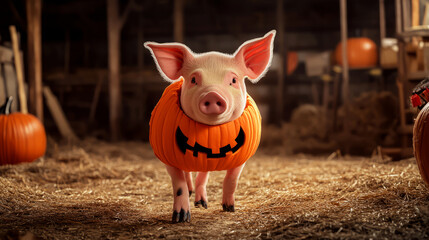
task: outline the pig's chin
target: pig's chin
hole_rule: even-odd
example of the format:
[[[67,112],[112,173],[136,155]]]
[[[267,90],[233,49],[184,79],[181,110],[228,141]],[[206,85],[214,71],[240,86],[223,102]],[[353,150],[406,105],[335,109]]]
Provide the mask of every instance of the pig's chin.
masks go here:
[[[197,122],[202,123],[208,125],[220,125],[234,120],[238,118],[241,114],[231,109],[227,109],[224,113],[220,114],[207,114],[203,113],[198,109],[192,109],[195,111],[185,111],[185,114],[192,119]]]
[[[223,124],[234,120],[237,118],[233,118],[233,117],[232,113],[225,113],[218,115],[209,115],[201,113],[200,113],[195,117],[199,120],[194,119],[195,121],[209,125],[218,125]]]

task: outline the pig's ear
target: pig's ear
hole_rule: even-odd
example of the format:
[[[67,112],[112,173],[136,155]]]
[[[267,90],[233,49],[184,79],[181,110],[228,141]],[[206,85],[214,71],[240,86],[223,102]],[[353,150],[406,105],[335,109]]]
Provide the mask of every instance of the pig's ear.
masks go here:
[[[187,61],[193,58],[193,54],[191,50],[184,45],[179,43],[169,43],[161,44],[153,42],[147,42],[143,45],[148,49],[149,49],[153,57],[157,67],[163,78],[168,81],[172,82],[178,79],[182,76],[182,69],[185,61]]]
[[[271,63],[273,52],[273,43],[276,32],[275,30],[272,30],[263,37],[250,40],[242,44],[239,48],[234,54],[234,57],[239,63],[244,65],[245,69],[245,73],[250,81],[254,83],[258,82],[268,70]]]

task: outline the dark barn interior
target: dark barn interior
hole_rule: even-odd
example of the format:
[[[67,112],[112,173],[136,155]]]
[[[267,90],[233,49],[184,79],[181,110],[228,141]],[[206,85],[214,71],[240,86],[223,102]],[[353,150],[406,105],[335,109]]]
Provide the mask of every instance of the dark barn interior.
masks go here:
[[[423,0],[272,0],[203,1],[189,0],[6,0],[0,2],[0,104],[12,95],[11,115],[0,107],[0,239],[128,239],[133,238],[202,239],[257,239],[427,239],[429,235],[429,195],[427,187],[429,181],[429,131],[426,138],[425,103],[429,101],[429,83],[418,84],[429,74],[429,1]],[[194,195],[190,197],[192,219],[191,223],[170,224],[172,200],[170,180],[164,166],[153,153],[149,140],[151,113],[169,83],[162,78],[149,51],[143,45],[148,41],[162,43],[181,42],[197,53],[215,51],[232,54],[247,40],[261,37],[276,29],[271,67],[257,84],[246,81],[247,92],[254,98],[262,117],[262,133],[259,149],[244,168],[235,197],[237,210],[233,213],[222,211],[221,201],[223,172],[211,172],[207,190],[210,201],[208,209],[193,208]],[[19,112],[39,119],[42,131],[29,146],[10,136],[14,130],[1,120]],[[35,157],[20,158],[22,154]],[[19,153],[11,153],[15,147]]]

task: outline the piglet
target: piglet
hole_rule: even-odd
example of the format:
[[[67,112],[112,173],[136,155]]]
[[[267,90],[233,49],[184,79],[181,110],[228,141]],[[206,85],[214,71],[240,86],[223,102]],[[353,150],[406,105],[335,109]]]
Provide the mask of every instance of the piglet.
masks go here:
[[[172,222],[189,222],[191,218],[189,196],[195,191],[195,206],[206,208],[208,201],[206,187],[210,171],[217,170],[226,170],[223,186],[222,208],[225,212],[235,212],[234,193],[237,187],[239,178],[247,159],[254,154],[260,139],[260,117],[258,109],[246,91],[245,78],[249,79],[252,83],[256,83],[267,71],[272,59],[273,43],[275,34],[274,30],[269,32],[263,37],[250,40],[241,45],[233,55],[216,52],[210,52],[199,54],[194,53],[185,45],[178,43],[165,43],[145,42],[145,47],[149,49],[160,73],[165,80],[172,83],[166,90],[152,113],[150,127],[150,141],[156,155],[164,163],[172,181],[174,198]],[[235,123],[245,116],[256,116],[244,121],[254,127],[249,130],[236,124],[236,132],[227,130],[223,135],[219,132],[225,132],[225,124]],[[215,150],[204,144],[211,144],[209,140],[199,136],[205,136],[206,132],[214,133],[221,138]],[[197,137],[190,137],[180,124],[188,126],[196,126],[193,135]],[[193,187],[191,171],[197,172],[195,183],[195,188]],[[234,136],[231,141],[225,139],[226,135]],[[189,119],[193,123],[183,123],[184,119]],[[253,115],[246,112],[248,108],[253,111]],[[215,130],[216,126],[220,126],[222,130]],[[174,96],[170,96],[167,92],[172,92]],[[220,144],[226,141],[225,145]],[[177,105],[177,109],[172,106]]]

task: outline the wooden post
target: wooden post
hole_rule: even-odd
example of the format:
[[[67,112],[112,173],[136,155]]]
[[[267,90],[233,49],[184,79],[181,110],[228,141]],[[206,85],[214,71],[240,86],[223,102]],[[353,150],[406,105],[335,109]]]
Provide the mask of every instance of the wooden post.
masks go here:
[[[412,27],[419,26],[420,24],[420,15],[419,0],[412,0],[411,4],[412,12],[412,17],[411,22],[412,20]]]
[[[121,103],[121,96],[120,73],[120,43],[121,21],[119,14],[119,7],[118,0],[107,0],[107,17],[108,45],[108,70],[109,90],[110,126],[111,138],[114,142],[119,139],[120,129]]]
[[[28,112],[26,95],[24,87],[23,66],[23,65],[19,48],[19,44],[16,30],[15,26],[10,26],[10,31],[12,42],[14,58],[16,73],[18,83],[19,97],[20,109],[22,113],[27,114]]]
[[[27,65],[28,73],[27,77],[28,81],[29,103],[29,112],[33,114],[37,113],[36,112],[36,104],[35,90],[34,92],[35,87],[34,82],[35,84],[35,79],[34,70],[35,66],[34,61],[35,56],[34,55],[34,31],[32,19],[33,17],[33,1],[31,0],[26,0],[27,27],[27,60],[28,64]]]
[[[278,43],[278,52],[280,55],[280,68],[278,69],[278,73],[277,96],[277,119],[280,126],[282,123],[283,119],[284,93],[283,95],[284,90],[285,64],[286,61],[284,39],[284,13],[283,0],[277,0],[277,11],[276,15],[277,15]]]
[[[342,74],[343,78],[342,89],[342,97],[343,103],[345,106],[348,104],[349,94],[349,70],[347,54],[347,4],[347,0],[340,0],[340,7],[341,27],[341,31],[342,53],[342,63],[343,63],[342,67],[343,69]]]
[[[109,91],[110,122],[111,140],[115,141],[120,138],[121,115],[122,97],[121,92],[120,69],[120,60],[121,56],[120,52],[121,36],[121,31],[131,10],[142,11],[142,7],[136,4],[134,0],[129,1],[123,13],[120,16],[119,9],[120,5],[118,0],[107,0],[107,21],[108,43],[108,69]]]
[[[42,62],[41,21],[42,4],[41,0],[26,0],[27,20],[27,27],[28,35],[27,39],[28,47],[28,76],[29,82],[30,112],[33,113],[43,122],[43,103],[42,80]]]
[[[46,103],[48,108],[50,111],[59,130],[61,135],[66,139],[69,141],[77,141],[78,139],[71,127],[59,103],[57,98],[56,98],[52,92],[49,87],[45,86],[43,89],[44,94],[46,99]]]
[[[386,32],[385,7],[384,0],[379,0],[379,24],[380,34],[379,47],[380,45],[378,52],[380,57],[378,59],[378,65],[381,66],[381,56],[383,45],[383,39],[387,38],[386,37]],[[385,88],[385,78],[383,72],[380,76],[380,90],[384,90]]]
[[[70,72],[70,30],[66,30],[65,37],[64,57],[64,71],[65,75],[68,75]]]
[[[141,70],[143,69],[144,65],[144,50],[145,50],[144,46],[143,25],[143,14],[140,14],[139,19],[139,23],[138,33],[138,41],[137,45],[138,51],[137,55],[138,69]]]
[[[379,0],[379,15],[380,39],[380,46],[382,46],[381,44],[383,39],[386,37],[386,33],[385,16],[385,7],[384,0]]]
[[[178,42],[183,43],[184,39],[184,35],[183,18],[183,8],[184,0],[174,0],[174,41]]]
[[[405,108],[406,108],[404,92],[404,83],[406,82],[407,74],[405,66],[405,59],[406,55],[405,50],[405,44],[404,39],[398,38],[398,69],[397,82],[399,102],[400,118],[400,126],[402,138],[401,139],[401,146],[404,150],[408,145],[408,139],[407,135],[403,132],[407,125]],[[401,4],[402,0],[395,0],[396,16],[396,33],[398,36],[403,33],[404,28],[404,22],[402,21],[405,16],[403,15],[402,8],[404,5]]]
[[[405,31],[410,30],[411,26],[411,14],[410,10],[411,6],[411,2],[409,1],[401,1],[402,3],[402,22],[403,26],[402,26]]]

